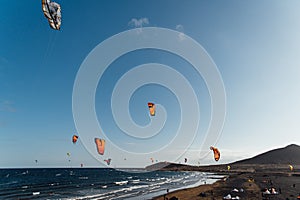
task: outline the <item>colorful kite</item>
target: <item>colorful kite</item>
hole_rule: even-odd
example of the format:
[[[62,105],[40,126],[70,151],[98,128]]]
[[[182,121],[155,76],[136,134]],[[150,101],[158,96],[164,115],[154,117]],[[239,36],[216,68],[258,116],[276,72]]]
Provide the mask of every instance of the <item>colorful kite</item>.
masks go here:
[[[218,161],[220,158],[220,153],[218,149],[216,148],[211,146],[210,148],[213,152],[214,153],[214,157],[215,161]]]
[[[60,30],[61,22],[61,8],[59,4],[50,0],[42,0],[42,9],[45,16],[48,20],[50,27],[56,30]]]
[[[77,141],[78,139],[78,136],[77,135],[73,135],[72,137],[72,141],[74,145]]]
[[[101,155],[103,155],[105,150],[105,140],[103,139],[95,138],[96,148],[97,146],[97,152]]]
[[[149,111],[151,116],[155,116],[156,107],[154,103],[149,102],[148,105]]]
[[[106,165],[110,165],[111,161],[110,157],[109,159],[103,160],[108,164]]]

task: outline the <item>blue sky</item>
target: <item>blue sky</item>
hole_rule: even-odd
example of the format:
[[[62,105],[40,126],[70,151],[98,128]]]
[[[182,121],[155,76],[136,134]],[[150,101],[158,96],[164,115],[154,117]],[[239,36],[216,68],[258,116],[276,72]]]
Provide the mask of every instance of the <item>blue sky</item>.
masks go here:
[[[300,41],[299,1],[195,1],[153,1],[149,2],[139,1],[68,1],[56,0],[62,6],[62,25],[60,31],[53,31],[42,13],[40,1],[15,1],[3,0],[0,11],[0,167],[35,167],[78,166],[83,163],[87,166],[103,166],[99,161],[112,156],[114,166],[121,166],[124,156],[113,154],[95,158],[88,150],[95,147],[88,147],[80,140],[75,146],[71,142],[71,136],[77,132],[72,111],[72,94],[77,72],[90,51],[100,43],[118,33],[139,27],[162,27],[182,32],[202,45],[215,63],[222,77],[226,91],[226,118],[220,138],[214,142],[222,152],[220,164],[255,155],[264,151],[294,143],[300,144],[298,120],[300,116],[300,63],[299,59]],[[170,66],[189,80],[199,101],[201,116],[199,130],[192,145],[183,157],[188,157],[190,163],[215,164],[209,156],[199,159],[200,151],[207,151],[201,147],[210,119],[210,97],[202,77],[196,73],[192,66],[183,59],[171,53],[152,49],[146,49],[128,53],[115,60],[107,70],[100,81],[96,91],[95,106],[98,120],[110,140],[130,151],[142,151],[154,150],[161,147],[172,138],[182,119],[178,99],[168,88],[155,84],[148,84],[138,89],[131,98],[128,107],[132,118],[139,126],[145,126],[151,121],[146,104],[150,100],[163,105],[168,117],[159,137],[149,141],[143,140],[142,145],[129,146],[132,141],[126,136],[119,137],[122,132],[114,122],[110,107],[110,100],[113,88],[123,74],[144,63],[159,63]],[[152,163],[148,161],[134,161],[124,166],[144,166]],[[164,161],[171,157],[172,152],[163,152],[158,160]],[[67,156],[66,152],[71,152],[71,159]],[[180,157],[176,162],[183,162]]]

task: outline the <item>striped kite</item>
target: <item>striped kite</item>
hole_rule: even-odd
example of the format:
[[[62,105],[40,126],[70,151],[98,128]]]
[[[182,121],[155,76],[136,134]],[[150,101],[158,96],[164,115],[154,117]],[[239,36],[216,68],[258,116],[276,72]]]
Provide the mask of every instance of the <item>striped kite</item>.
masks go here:
[[[77,141],[78,139],[78,136],[77,135],[73,135],[72,137],[72,141],[74,145]]]
[[[103,139],[95,138],[95,140],[97,151],[100,155],[103,155],[105,150],[105,140]]]
[[[156,107],[154,103],[149,102],[148,104],[149,110],[151,116],[155,116]]]
[[[61,22],[61,8],[59,4],[50,0],[42,0],[42,9],[45,16],[48,20],[50,27],[55,30],[60,30]]]
[[[218,161],[220,158],[220,151],[216,148],[212,146],[210,148],[213,152],[214,153],[214,157],[215,161]]]

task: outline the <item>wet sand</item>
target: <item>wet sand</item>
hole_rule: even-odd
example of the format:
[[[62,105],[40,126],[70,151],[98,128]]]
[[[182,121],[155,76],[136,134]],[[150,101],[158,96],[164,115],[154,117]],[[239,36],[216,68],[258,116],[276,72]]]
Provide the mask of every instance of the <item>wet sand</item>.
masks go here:
[[[220,180],[213,184],[202,185],[194,188],[185,189],[168,193],[164,195],[158,197],[152,198],[155,200],[163,200],[168,198],[169,200],[173,197],[176,197],[180,200],[198,200],[221,200],[225,196],[229,194],[233,197],[239,196],[241,200],[242,199],[253,200],[265,199],[288,200],[296,200],[300,192],[300,173],[282,172],[275,170],[260,170],[252,172],[240,172],[228,173],[226,178],[224,180]],[[273,187],[279,194],[273,194],[263,195],[262,191],[266,188],[270,189]],[[244,190],[242,191],[234,192],[232,191],[235,187],[238,190]]]

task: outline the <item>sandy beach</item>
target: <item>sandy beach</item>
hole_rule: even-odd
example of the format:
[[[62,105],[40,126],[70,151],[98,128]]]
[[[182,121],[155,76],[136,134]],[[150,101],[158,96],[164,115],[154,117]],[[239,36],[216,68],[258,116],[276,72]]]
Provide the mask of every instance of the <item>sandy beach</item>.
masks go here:
[[[262,199],[290,200],[298,199],[297,198],[300,192],[300,176],[299,172],[282,172],[279,170],[272,170],[274,171],[269,170],[258,170],[254,172],[238,172],[228,173],[226,177],[228,177],[211,184],[203,185],[193,188],[185,189],[168,193],[164,195],[157,197],[153,198],[154,200],[175,199],[177,198],[181,200],[195,199],[204,200],[220,200],[229,194],[231,195],[232,199],[236,199],[237,195],[241,199],[255,200]],[[278,194],[262,194],[265,188],[269,189],[274,188]],[[236,191],[232,190],[236,189]]]

